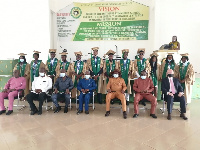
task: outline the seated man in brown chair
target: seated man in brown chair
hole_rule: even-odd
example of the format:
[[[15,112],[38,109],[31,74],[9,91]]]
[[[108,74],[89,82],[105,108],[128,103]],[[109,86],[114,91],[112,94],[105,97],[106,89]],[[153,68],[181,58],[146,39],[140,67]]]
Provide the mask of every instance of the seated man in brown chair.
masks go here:
[[[123,78],[121,78],[121,72],[117,69],[112,72],[111,71],[111,75],[114,77],[109,78],[109,83],[108,81],[107,88],[108,94],[106,96],[106,112],[105,116],[109,116],[110,112],[110,101],[115,98],[117,98],[121,100],[122,106],[124,120],[125,119],[127,118],[126,107],[126,101],[124,93],[127,88],[125,82]]]
[[[134,113],[133,118],[137,118],[138,115],[139,117],[139,112],[138,105],[139,101],[142,101],[140,100],[145,99],[151,102],[151,105],[150,116],[152,116],[153,118],[157,118],[156,114],[155,116],[155,111],[157,102],[157,98],[156,97],[152,95],[153,90],[154,92],[154,88],[153,81],[149,78],[147,77],[147,73],[145,70],[141,72],[141,76],[137,79],[134,81],[133,90],[136,92],[134,100]]]

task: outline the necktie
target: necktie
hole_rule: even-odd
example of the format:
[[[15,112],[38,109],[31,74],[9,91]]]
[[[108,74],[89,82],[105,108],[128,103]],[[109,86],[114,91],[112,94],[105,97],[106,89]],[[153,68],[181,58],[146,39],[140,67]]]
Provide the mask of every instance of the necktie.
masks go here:
[[[175,89],[173,81],[173,78],[170,78],[170,86],[172,94],[175,94]]]

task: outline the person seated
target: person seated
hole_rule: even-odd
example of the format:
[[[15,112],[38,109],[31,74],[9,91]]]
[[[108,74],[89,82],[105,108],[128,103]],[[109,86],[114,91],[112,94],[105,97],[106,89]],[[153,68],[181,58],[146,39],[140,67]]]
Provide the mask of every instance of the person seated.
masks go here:
[[[111,75],[114,77],[109,78],[109,81],[106,88],[107,88],[107,92],[108,92],[106,96],[106,113],[105,115],[106,117],[110,115],[110,101],[115,98],[117,98],[121,100],[122,107],[123,113],[123,118],[125,119],[127,118],[126,107],[126,102],[125,95],[124,93],[127,88],[124,80],[121,76],[121,72],[119,70],[115,69],[115,70],[111,72]]]
[[[168,69],[167,72],[167,77],[162,79],[161,88],[162,91],[164,95],[164,98],[167,102],[167,106],[168,114],[167,119],[170,120],[171,120],[171,115],[173,106],[173,102],[175,98],[178,101],[180,101],[181,112],[180,117],[181,117],[185,120],[189,119],[185,116],[184,112],[185,114],[186,112],[186,104],[183,89],[178,79],[173,77],[174,73],[175,72],[171,69]]]
[[[4,98],[7,98],[7,96],[9,101],[8,108],[8,113],[7,111],[6,115],[11,115],[9,114],[13,113],[13,105],[14,99],[17,95],[18,97],[18,93],[21,89],[22,90],[26,88],[26,79],[24,77],[20,77],[20,72],[19,70],[15,70],[13,74],[14,74],[14,77],[10,78],[5,86],[3,90],[0,94],[0,115],[6,112],[6,109],[4,105]]]
[[[77,88],[80,92],[79,99],[79,109],[77,113],[78,114],[79,114],[83,112],[83,102],[85,102],[85,114],[89,114],[89,105],[88,107],[90,98],[93,94],[93,89],[94,91],[97,87],[97,85],[96,85],[94,80],[90,78],[90,71],[86,71],[85,74],[85,78],[81,79],[78,84],[77,87]]]
[[[52,100],[54,104],[56,107],[55,111],[54,112],[54,113],[58,113],[61,109],[61,106],[59,106],[58,101],[58,99],[63,97],[64,99],[65,97],[65,104],[64,113],[67,113],[68,111],[68,105],[70,102],[70,92],[73,88],[73,83],[71,78],[66,75],[66,71],[65,69],[61,69],[60,72],[60,76],[56,81],[54,85],[54,92],[52,96]]]
[[[48,90],[52,88],[52,79],[46,75],[46,72],[44,67],[43,67],[39,69],[39,77],[35,77],[33,82],[32,83],[32,89],[31,93],[26,96],[28,97],[26,97],[31,109],[31,111],[30,115],[34,115],[35,113],[39,113],[37,114],[40,115],[42,114],[42,107],[43,103],[47,96],[46,93]],[[38,110],[33,102],[33,100],[38,100],[39,102],[39,112]]]
[[[139,115],[138,102],[144,99],[145,99],[151,102],[151,105],[150,116],[156,119],[158,117],[155,114],[156,105],[157,103],[157,99],[156,97],[152,95],[153,90],[154,92],[154,88],[153,81],[149,78],[147,77],[147,73],[144,69],[142,72],[141,70],[141,76],[137,79],[134,81],[133,88],[134,92],[135,90],[134,107],[134,113],[133,118],[137,118]]]

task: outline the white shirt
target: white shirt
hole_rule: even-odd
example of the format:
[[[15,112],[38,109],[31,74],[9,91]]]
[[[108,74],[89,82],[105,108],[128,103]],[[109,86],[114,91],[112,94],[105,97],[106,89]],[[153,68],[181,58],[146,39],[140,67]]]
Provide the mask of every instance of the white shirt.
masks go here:
[[[51,64],[53,65],[55,58],[55,56],[52,60],[51,58]]]
[[[39,76],[40,77],[35,77],[33,82],[32,83],[32,89],[35,94],[35,89],[41,89],[43,93],[44,91],[45,93],[48,92],[46,91],[52,88],[52,79],[51,78],[47,76],[43,77]]]

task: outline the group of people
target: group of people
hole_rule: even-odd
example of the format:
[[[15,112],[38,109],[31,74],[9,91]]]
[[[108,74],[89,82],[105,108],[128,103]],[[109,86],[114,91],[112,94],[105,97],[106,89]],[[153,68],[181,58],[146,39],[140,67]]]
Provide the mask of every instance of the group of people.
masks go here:
[[[67,60],[67,52],[60,53],[62,59],[58,60],[56,57],[56,49],[49,49],[50,56],[45,65],[39,58],[39,51],[33,51],[33,59],[30,64],[26,63],[25,53],[20,53],[19,61],[14,68],[14,77],[9,80],[4,89],[0,94],[0,115],[6,112],[4,104],[4,98],[8,97],[9,101],[9,105],[7,115],[10,115],[13,111],[13,104],[14,98],[20,90],[25,89],[25,96],[31,108],[31,115],[37,114],[42,115],[42,107],[43,103],[46,98],[46,94],[48,90],[53,89],[52,100],[56,107],[55,112],[59,112],[61,108],[58,103],[58,99],[62,96],[65,100],[64,114],[68,112],[68,106],[70,97],[74,98],[79,96],[79,109],[77,114],[83,113],[83,103],[85,103],[85,113],[89,114],[88,106],[90,97],[92,96],[94,91],[96,91],[97,99],[100,104],[102,104],[102,94],[106,94],[106,112],[105,116],[110,116],[110,103],[112,99],[117,98],[121,100],[123,115],[125,119],[127,118],[126,105],[129,105],[129,100],[130,94],[135,93],[134,102],[134,118],[139,116],[138,105],[139,101],[143,99],[149,100],[151,103],[151,111],[150,116],[157,118],[155,112],[157,101],[158,85],[158,81],[162,81],[162,91],[167,100],[168,112],[169,112],[168,119],[171,119],[171,111],[174,97],[180,99],[181,103],[181,117],[188,119],[185,115],[185,104],[189,102],[191,98],[191,87],[194,81],[194,72],[193,67],[189,62],[188,54],[181,54],[182,58],[179,64],[175,63],[172,53],[168,53],[166,58],[162,60],[160,65],[158,61],[158,54],[154,51],[149,58],[144,58],[145,48],[138,48],[137,55],[134,61],[128,58],[129,49],[122,49],[122,59],[118,60],[113,59],[115,52],[111,49],[105,54],[108,55],[108,59],[104,59],[98,56],[99,47],[93,47],[92,49],[93,53],[87,61],[81,61],[82,52],[74,52],[76,59],[76,61],[72,63]],[[32,101],[36,99],[39,100],[39,110]],[[131,87],[131,80],[135,80],[132,89]],[[168,84],[164,82],[168,79]],[[185,101],[184,94],[186,98],[186,102]],[[172,77],[173,74],[175,78]]]

